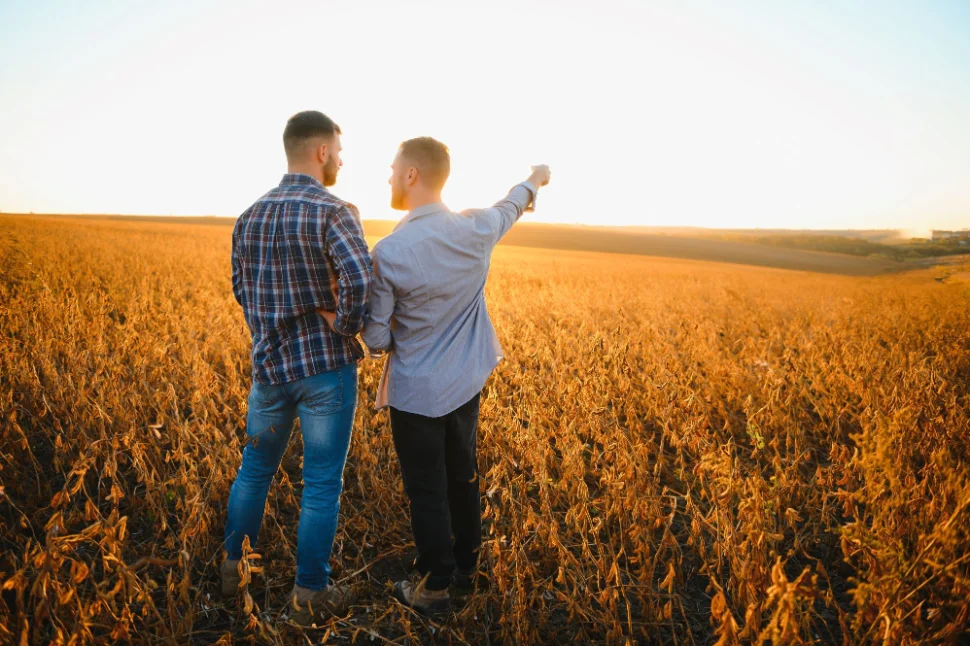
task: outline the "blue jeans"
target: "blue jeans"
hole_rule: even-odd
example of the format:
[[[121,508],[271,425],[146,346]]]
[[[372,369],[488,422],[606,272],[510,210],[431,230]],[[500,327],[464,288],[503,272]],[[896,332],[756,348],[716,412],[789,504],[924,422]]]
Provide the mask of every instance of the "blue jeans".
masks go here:
[[[297,585],[315,590],[327,587],[330,573],[329,560],[335,535],[343,477],[357,400],[357,365],[350,365],[284,384],[272,385],[253,383],[248,402],[247,436],[250,440],[243,452],[242,464],[231,489],[225,535],[228,559],[240,559],[243,536],[249,536],[251,546],[256,547],[268,492],[288,443],[295,418],[299,416],[304,445],[303,476],[304,482],[297,540]]]

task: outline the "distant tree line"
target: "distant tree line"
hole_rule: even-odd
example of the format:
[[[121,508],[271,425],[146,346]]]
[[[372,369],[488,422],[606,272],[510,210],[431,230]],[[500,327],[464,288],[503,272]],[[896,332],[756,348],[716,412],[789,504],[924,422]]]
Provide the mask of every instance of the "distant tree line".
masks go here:
[[[776,234],[760,235],[738,234],[724,234],[718,237],[729,240],[795,249],[837,253],[859,256],[870,256],[887,258],[899,261],[929,257],[970,253],[970,245],[962,244],[955,240],[942,240],[912,239],[908,241],[894,244],[884,244],[864,239],[831,235],[793,234]]]

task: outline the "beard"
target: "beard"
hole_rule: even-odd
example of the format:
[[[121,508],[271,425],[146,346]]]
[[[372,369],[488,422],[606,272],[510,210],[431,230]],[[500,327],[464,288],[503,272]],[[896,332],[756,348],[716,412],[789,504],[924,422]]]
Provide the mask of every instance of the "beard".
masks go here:
[[[391,189],[391,200],[390,204],[392,209],[397,210],[405,210],[406,199],[403,182],[397,184],[392,182]]]
[[[328,157],[328,158],[323,167],[323,185],[327,187],[335,185],[337,180],[337,175],[339,171],[339,166],[333,157]]]

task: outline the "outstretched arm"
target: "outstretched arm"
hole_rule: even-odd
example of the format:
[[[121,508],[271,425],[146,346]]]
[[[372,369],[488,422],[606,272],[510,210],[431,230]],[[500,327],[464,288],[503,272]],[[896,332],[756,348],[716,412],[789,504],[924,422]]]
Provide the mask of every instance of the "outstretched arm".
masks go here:
[[[547,165],[533,166],[533,172],[525,181],[515,186],[506,197],[499,201],[490,208],[469,212],[477,218],[481,225],[481,229],[491,246],[495,245],[519,219],[536,197],[538,188],[548,184],[551,174]]]

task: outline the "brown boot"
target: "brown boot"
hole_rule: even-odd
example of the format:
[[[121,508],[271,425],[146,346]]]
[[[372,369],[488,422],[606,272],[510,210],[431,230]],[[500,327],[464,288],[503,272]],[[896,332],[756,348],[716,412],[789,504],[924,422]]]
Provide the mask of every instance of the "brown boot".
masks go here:
[[[393,596],[403,604],[421,613],[435,618],[439,618],[447,614],[451,607],[451,599],[448,589],[438,590],[429,590],[425,587],[427,576],[416,582],[410,581],[400,581],[396,583]]]
[[[241,577],[238,571],[239,560],[233,560],[225,559],[220,567],[221,582],[222,594],[224,598],[231,598],[235,596],[241,582]]]
[[[324,612],[331,614],[340,614],[345,613],[355,599],[351,586],[331,584],[321,590],[313,590],[295,585],[289,596],[288,608],[290,621],[302,626],[307,626],[314,622]]]

